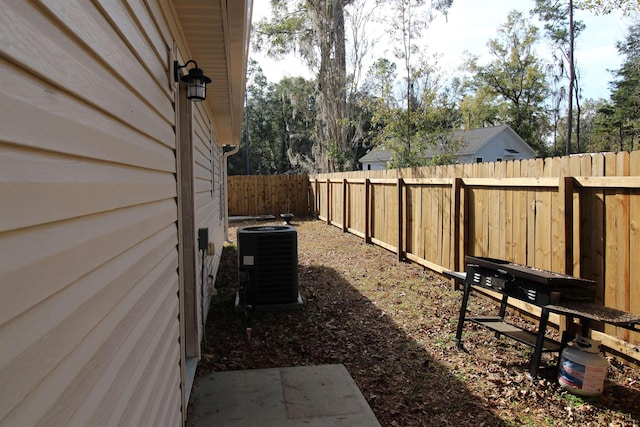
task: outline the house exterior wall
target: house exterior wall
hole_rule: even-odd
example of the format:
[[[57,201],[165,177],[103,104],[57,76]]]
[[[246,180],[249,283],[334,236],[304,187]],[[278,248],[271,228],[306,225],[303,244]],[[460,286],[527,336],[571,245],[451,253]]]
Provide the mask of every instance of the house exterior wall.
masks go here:
[[[184,351],[180,348],[181,337],[178,260],[175,89],[171,67],[175,45],[181,45],[174,18],[164,1],[92,2],[39,1],[4,1],[0,18],[0,69],[5,80],[0,91],[0,393],[0,425],[182,425],[184,418]],[[200,105],[193,109],[194,188],[195,224],[209,228],[209,240],[215,243],[216,254],[197,260],[197,272],[204,261],[205,283],[198,276],[195,293],[199,319],[207,311],[209,296],[208,275],[215,276],[224,236],[222,157],[207,107]]]
[[[475,163],[479,157],[482,162],[488,162],[530,159],[536,156],[535,151],[525,142],[507,125],[496,126],[496,127],[454,132],[453,137],[461,142],[462,146],[454,156],[457,163]],[[373,170],[386,169],[387,162],[380,158],[391,157],[389,152],[375,150],[360,158],[363,170]],[[428,151],[425,153],[427,161],[431,161],[435,153]],[[517,151],[517,153],[507,152],[508,149]]]
[[[468,157],[468,162],[475,162],[477,157],[482,157],[484,162],[493,162],[499,159],[507,161],[508,160],[517,160],[534,158],[535,156],[531,149],[523,144],[507,130],[501,132],[490,142],[481,147],[476,154]],[[505,152],[506,149],[512,149],[518,151],[518,153],[513,154]]]
[[[195,232],[200,228],[208,228],[209,240],[214,244],[215,250],[214,254],[205,253],[204,260],[201,255],[196,258],[197,272],[196,286],[197,310],[199,343],[202,339],[204,331],[203,324],[206,318],[212,295],[214,282],[220,259],[221,252],[225,237],[225,229],[226,215],[223,198],[226,181],[223,181],[223,165],[222,150],[219,144],[210,120],[202,108],[197,108],[193,116],[194,128],[192,139],[194,154],[194,166]]]
[[[362,170],[366,171],[367,170],[382,170],[386,169],[386,162],[380,161],[373,161],[369,162],[363,162],[362,165]]]

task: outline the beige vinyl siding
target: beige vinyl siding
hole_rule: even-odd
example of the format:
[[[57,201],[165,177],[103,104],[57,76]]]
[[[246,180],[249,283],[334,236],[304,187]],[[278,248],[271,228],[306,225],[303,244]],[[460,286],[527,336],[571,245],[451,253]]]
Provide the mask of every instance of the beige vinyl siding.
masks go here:
[[[0,71],[6,80],[0,98],[0,267],[0,425],[178,425],[182,424],[179,330],[178,273],[174,94],[169,79],[170,50],[174,37],[160,7],[152,1],[9,1],[0,14]]]
[[[3,10],[1,21],[5,34],[12,33],[12,42],[1,43],[4,53],[25,69],[33,72],[66,92],[71,93],[108,114],[134,127],[142,133],[169,145],[174,141],[172,127],[173,113],[169,88],[150,79],[143,66],[131,67],[128,61],[137,59],[132,53],[126,61],[120,59],[120,55],[126,55],[127,48],[121,40],[121,35],[113,29],[107,33],[104,15],[101,19],[92,3],[78,1],[76,7],[87,14],[72,20],[67,18],[66,12],[77,9],[66,2],[53,9],[54,16],[28,2],[18,2]],[[67,28],[56,20],[60,19],[72,26]],[[89,37],[95,31],[98,36]]]
[[[215,244],[216,251],[214,255],[204,257],[204,275],[202,268],[203,258],[198,254],[197,263],[197,293],[196,293],[199,324],[198,335],[201,340],[204,330],[201,324],[206,321],[214,279],[210,279],[209,275],[215,277],[224,240],[224,228],[219,216],[220,208],[219,203],[220,197],[216,179],[220,174],[220,164],[221,150],[210,121],[201,108],[194,108],[193,121],[194,179],[195,214],[196,228],[209,228],[209,241]],[[205,314],[203,318],[203,309]]]

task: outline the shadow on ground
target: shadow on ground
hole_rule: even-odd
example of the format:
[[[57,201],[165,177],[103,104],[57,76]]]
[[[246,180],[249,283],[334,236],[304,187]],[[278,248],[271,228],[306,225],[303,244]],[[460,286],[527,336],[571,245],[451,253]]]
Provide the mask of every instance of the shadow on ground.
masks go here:
[[[354,379],[382,425],[388,426],[465,425],[480,425],[501,426],[506,424],[474,397],[455,376],[394,324],[393,320],[355,289],[337,271],[325,266],[300,265],[300,290],[305,303],[303,309],[295,312],[255,313],[250,341],[246,337],[242,316],[233,311],[233,302],[236,285],[234,260],[236,259],[235,247],[226,247],[224,256],[222,277],[218,284],[219,294],[212,306],[207,325],[207,343],[197,376],[216,371],[343,363]]]
[[[250,341],[246,337],[242,315],[234,312],[233,306],[237,284],[237,255],[235,246],[224,247],[216,284],[219,293],[212,303],[206,327],[206,341],[197,376],[219,371],[343,363],[383,426],[431,426],[602,425],[639,426],[640,373],[635,369],[612,363],[603,396],[599,402],[587,402],[558,388],[553,370],[543,371],[543,378],[533,383],[526,378],[532,350],[510,340],[496,338],[487,330],[468,324],[463,335],[467,352],[456,349],[455,332],[461,295],[440,278],[414,264],[398,262],[395,255],[318,221],[295,221],[298,232],[299,286],[304,302],[302,310],[294,312],[255,313]],[[468,308],[475,313],[494,314],[498,308],[493,302],[473,297]],[[555,358],[545,353],[545,364],[554,366]],[[510,320],[526,321],[514,315]],[[233,227],[229,237],[236,237]]]

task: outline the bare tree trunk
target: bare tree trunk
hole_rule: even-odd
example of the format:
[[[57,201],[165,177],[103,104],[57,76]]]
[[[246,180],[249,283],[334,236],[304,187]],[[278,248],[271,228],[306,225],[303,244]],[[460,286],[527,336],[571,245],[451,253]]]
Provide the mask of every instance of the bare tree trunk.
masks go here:
[[[579,153],[581,152],[580,141],[580,136],[581,128],[580,130],[581,122],[581,109],[579,95],[579,86],[577,78],[575,82],[576,110],[576,133],[577,147],[576,151]]]
[[[407,122],[406,150],[405,159],[409,158],[411,151],[411,93],[412,80],[411,71],[411,47],[412,43],[411,22],[411,4],[409,1],[408,8],[408,12],[405,17],[407,21],[405,24],[406,26],[406,33],[405,56],[405,64],[407,75]]]
[[[335,0],[333,5],[334,29],[335,38],[334,43],[334,68],[333,72],[336,113],[336,119],[335,123],[336,129],[337,146],[340,148],[339,163],[339,169],[342,171],[350,169],[351,164],[346,164],[349,152],[350,154],[350,144],[348,139],[347,100],[346,56],[346,45],[345,22],[344,10],[345,0]]]
[[[565,151],[566,156],[571,154],[571,144],[573,121],[573,94],[575,79],[574,54],[574,18],[573,13],[574,9],[573,4],[573,0],[569,0],[569,44],[570,42],[569,51],[569,70],[570,74],[569,79],[568,102],[567,125],[567,137]]]
[[[247,96],[245,92],[245,125],[244,123],[245,129],[244,135],[245,151],[246,171],[246,175],[251,175],[250,166],[250,151],[249,128],[249,117],[247,113]]]
[[[623,151],[624,143],[624,126],[622,118],[620,121],[619,130],[619,137],[620,147],[620,151]]]
[[[287,125],[286,102],[284,93],[281,98],[282,110],[282,126],[285,131],[283,132],[280,149],[280,158],[278,159],[277,166],[278,173],[284,173],[286,169],[286,162],[288,158],[286,154],[288,145],[288,141],[290,137],[289,130]]]
[[[312,20],[319,42],[320,59],[317,78],[318,84],[318,124],[317,139],[322,159],[318,166],[321,172],[327,171],[332,172],[338,169],[344,169],[344,152],[349,150],[347,138],[346,101],[346,58],[344,8],[345,0],[310,0],[313,13]],[[326,159],[326,166],[322,165]]]

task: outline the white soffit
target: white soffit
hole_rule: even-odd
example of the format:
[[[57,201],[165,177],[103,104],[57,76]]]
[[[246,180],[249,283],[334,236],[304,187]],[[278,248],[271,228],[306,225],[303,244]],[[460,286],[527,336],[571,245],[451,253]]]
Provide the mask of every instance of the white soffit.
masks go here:
[[[216,129],[220,144],[238,144],[240,140],[249,41],[251,17],[251,0],[174,0],[175,9],[191,55],[198,65],[213,81],[207,88],[207,103],[213,115]]]

